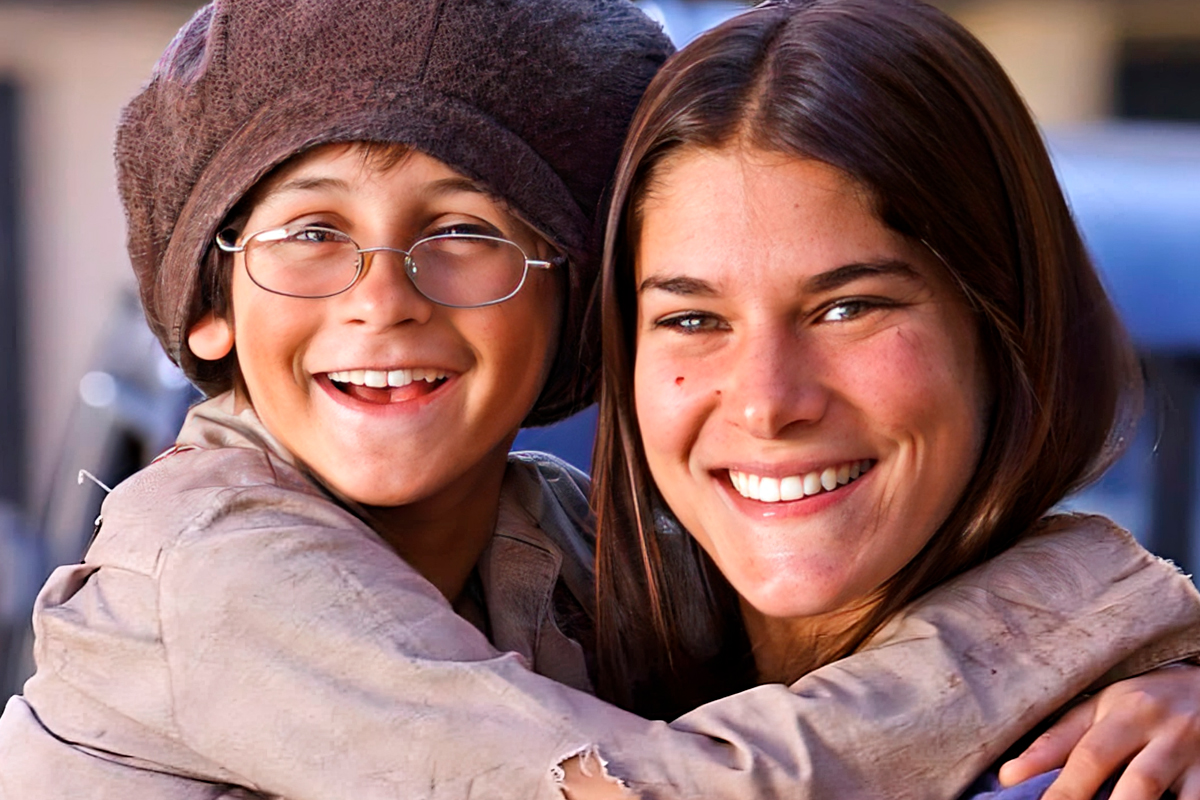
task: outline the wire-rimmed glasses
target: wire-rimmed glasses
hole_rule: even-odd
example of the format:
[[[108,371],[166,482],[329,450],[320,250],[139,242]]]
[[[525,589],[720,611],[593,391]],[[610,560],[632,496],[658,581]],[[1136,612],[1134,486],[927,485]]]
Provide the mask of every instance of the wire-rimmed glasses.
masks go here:
[[[299,298],[327,298],[349,290],[366,274],[375,253],[390,252],[403,256],[404,269],[416,289],[426,298],[441,305],[456,308],[472,308],[498,304],[518,294],[530,269],[549,269],[566,263],[564,256],[548,260],[530,259],[517,243],[497,236],[453,232],[424,237],[405,249],[386,247],[361,248],[347,233],[331,228],[309,225],[294,225],[267,229],[248,235],[237,244],[235,231],[225,230],[217,235],[216,244],[223,252],[242,253],[249,278],[261,288],[272,293]]]

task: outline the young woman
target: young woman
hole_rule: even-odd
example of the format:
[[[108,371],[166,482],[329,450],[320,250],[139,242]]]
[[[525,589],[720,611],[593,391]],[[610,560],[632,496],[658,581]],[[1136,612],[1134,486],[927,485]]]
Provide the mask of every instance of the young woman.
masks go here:
[[[1100,474],[1120,450],[1139,405],[1137,362],[1079,238],[1036,127],[1001,69],[979,43],[945,15],[915,0],[797,0],[758,7],[701,37],[670,60],[652,83],[635,119],[616,181],[603,286],[604,378],[597,463],[602,694],[638,710],[674,715],[735,685],[794,681],[794,692],[863,696],[864,725],[852,731],[864,749],[877,746],[869,724],[893,718],[897,708],[885,688],[923,675],[937,664],[890,653],[896,624],[920,615],[971,620],[980,594],[941,590],[951,578],[1001,552],[1058,570],[1061,593],[1070,597],[1100,575],[1132,575],[1149,557],[1104,519],[1046,515],[1064,496]],[[1200,798],[1196,726],[1166,725],[1166,739],[1135,759],[1115,791],[1156,797],[1164,788]],[[964,766],[944,749],[911,749],[908,764],[870,786],[869,796],[917,796],[923,789],[915,775]],[[1004,579],[977,588],[1039,615],[1047,609],[1023,596],[1029,585]],[[1114,664],[1130,655],[1122,634],[1078,630],[1080,641],[1098,636]],[[1002,632],[965,623],[958,646],[988,648]],[[1078,780],[1078,758],[1055,790],[1090,796],[1100,779]],[[1067,701],[1088,685],[1065,674],[1040,689]],[[866,674],[846,658],[891,654],[892,673]],[[911,731],[934,725],[946,714],[907,709]],[[1084,756],[1115,767],[1120,762],[1105,744]],[[984,707],[980,727],[1009,720]],[[1172,657],[1195,655],[1195,625],[1190,643]],[[997,679],[1028,686],[1019,671]],[[1026,730],[1000,740],[996,756]],[[1024,777],[1033,758],[1005,777]],[[836,782],[826,796],[848,796]]]
[[[827,738],[860,716],[854,699],[810,697],[776,686],[719,702],[673,727],[623,712],[590,696],[592,576],[584,477],[549,458],[506,455],[519,424],[557,418],[590,398],[582,311],[594,276],[592,221],[638,96],[670,48],[656,27],[630,5],[614,0],[439,0],[435,2],[218,0],[183,29],[123,118],[117,141],[119,178],[130,226],[130,251],[149,320],[165,347],[212,398],[193,409],[174,450],[112,492],[86,561],[55,572],[36,609],[38,673],[0,718],[0,797],[61,797],[516,798],[559,797],[559,765],[577,753],[599,751],[641,791],[666,797],[822,796],[819,787],[850,770],[877,779],[905,758],[904,747],[869,751]],[[977,652],[949,648],[942,664],[894,692],[896,704],[944,711],[940,724],[905,739],[933,745],[955,731],[959,758],[979,761],[977,705],[1004,709],[1010,730],[1053,711],[1058,701],[1035,688],[972,683]],[[1127,597],[1120,583],[1100,580],[1087,595],[1059,599],[1055,571],[1033,567],[1036,596],[1086,630],[1118,608],[1127,612],[1109,626],[1150,647],[1187,617],[1191,596],[1160,567],[1164,585],[1156,598]],[[982,607],[972,625],[1005,626],[1015,648],[988,654],[988,668],[1091,681],[1111,665],[1086,643],[1043,664],[1027,664],[1027,653],[1076,643],[1035,616]],[[929,619],[914,618],[893,652],[925,652]],[[932,793],[948,797],[958,786],[938,768],[925,777]],[[757,721],[765,706],[789,722],[765,738]],[[992,572],[964,580],[963,589],[1008,573],[1003,555]],[[872,674],[886,664],[870,653],[857,664]],[[907,721],[875,722],[895,734]]]

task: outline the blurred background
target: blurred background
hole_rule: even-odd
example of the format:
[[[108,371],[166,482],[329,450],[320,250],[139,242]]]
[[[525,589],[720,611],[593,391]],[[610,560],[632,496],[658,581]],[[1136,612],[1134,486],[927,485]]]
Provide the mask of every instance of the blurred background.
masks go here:
[[[0,0],[0,371],[8,390],[0,393],[0,698],[15,690],[29,670],[27,618],[33,595],[53,564],[79,560],[104,492],[94,482],[77,480],[81,468],[109,486],[168,446],[194,393],[161,353],[140,319],[124,248],[124,221],[113,183],[112,138],[120,107],[137,89],[176,30],[200,4],[187,1]],[[1200,384],[1200,0],[944,0],[938,3],[979,36],[1012,75],[1048,136],[1064,185],[1114,298],[1145,357],[1150,386],[1147,416],[1126,458],[1097,485],[1071,501],[1071,506],[1108,513],[1136,533],[1152,549],[1193,571],[1200,566],[1200,467],[1196,459]],[[742,7],[732,2],[647,0],[640,4],[680,44]],[[517,447],[550,449],[587,468],[594,411],[554,428],[522,432]]]

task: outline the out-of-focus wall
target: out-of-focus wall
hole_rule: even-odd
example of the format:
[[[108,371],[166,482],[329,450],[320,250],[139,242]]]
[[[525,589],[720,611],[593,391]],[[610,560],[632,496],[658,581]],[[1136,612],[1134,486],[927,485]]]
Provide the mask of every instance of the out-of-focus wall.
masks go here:
[[[1041,124],[1050,127],[1097,121],[1111,117],[1117,112],[1117,91],[1122,59],[1129,45],[1143,46],[1157,42],[1200,42],[1200,0],[934,0],[971,30],[993,52],[1015,82]]]
[[[1097,120],[1107,116],[1112,105],[1113,81],[1120,32],[1117,8],[1106,0],[978,0],[953,9],[958,19],[986,44],[1008,72],[1043,125]]]
[[[69,414],[96,337],[120,290],[133,282],[124,251],[124,221],[115,188],[112,154],[113,133],[121,106],[137,91],[170,38],[196,7],[190,3],[122,3],[78,4],[0,4],[0,75],[18,85],[21,108],[21,209],[25,274],[26,384],[6,389],[26,392],[28,474],[27,506],[36,511],[44,494]]]

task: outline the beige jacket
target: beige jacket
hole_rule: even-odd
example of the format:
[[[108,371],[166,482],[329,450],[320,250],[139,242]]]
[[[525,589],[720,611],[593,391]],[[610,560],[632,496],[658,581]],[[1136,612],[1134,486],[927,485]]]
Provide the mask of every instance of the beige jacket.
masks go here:
[[[498,534],[480,564],[488,640],[359,520],[310,482],[248,412],[236,418],[221,398],[195,408],[179,437],[185,450],[155,463],[117,488],[103,504],[103,528],[83,564],[59,568],[42,591],[35,612],[38,672],[0,718],[0,798],[247,798],[257,794],[303,800],[393,798],[558,798],[554,767],[567,755],[595,746],[612,770],[649,798],[782,798],[953,797],[1025,731],[1106,673],[1124,674],[1197,653],[1200,599],[1188,579],[1098,518],[1069,518],[914,604],[859,653],[786,686],[765,686],[710,704],[670,724],[646,721],[590,697],[582,650],[563,631],[562,605],[588,610],[590,545],[579,531],[585,489],[578,474],[549,459],[515,459],[510,466]]]

